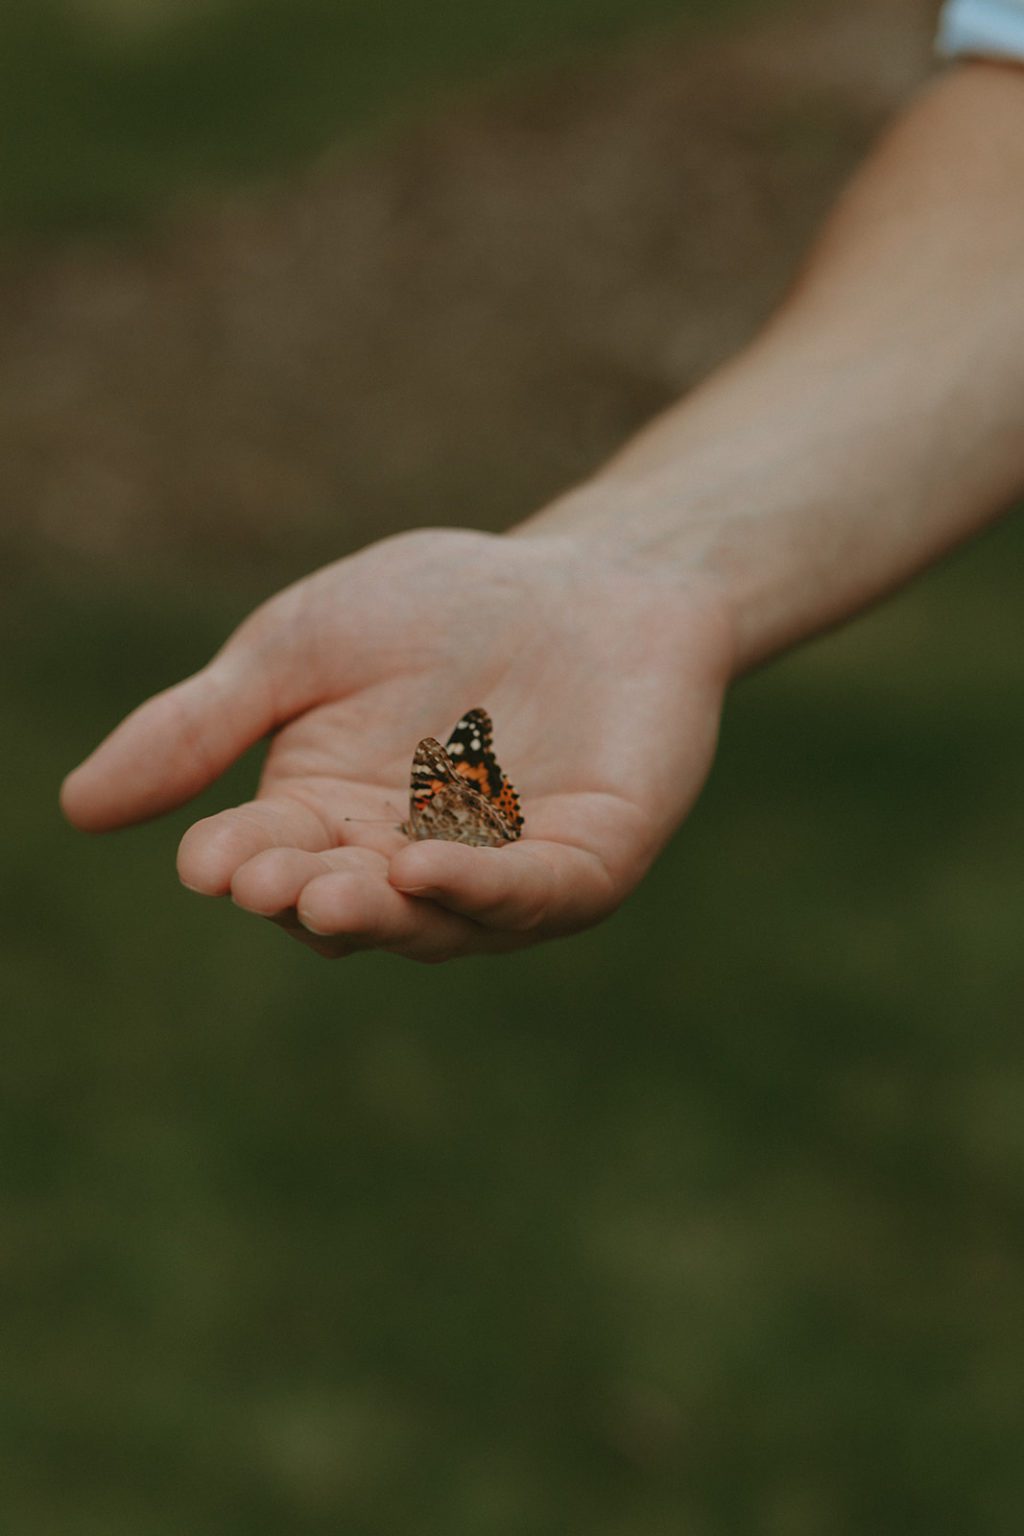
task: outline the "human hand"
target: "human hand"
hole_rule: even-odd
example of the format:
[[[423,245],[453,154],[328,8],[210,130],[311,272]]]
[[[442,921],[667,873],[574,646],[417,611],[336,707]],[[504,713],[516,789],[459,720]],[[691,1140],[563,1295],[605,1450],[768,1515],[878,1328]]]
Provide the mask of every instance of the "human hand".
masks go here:
[[[231,896],[240,907],[273,920],[322,955],[337,956],[376,947],[426,961],[505,950],[586,927],[609,914],[633,889],[699,792],[712,758],[731,653],[727,626],[714,600],[640,565],[628,570],[571,538],[429,530],[388,539],[319,571],[267,601],[246,620],[204,669],[135,710],[65,782],[61,805],[82,830],[110,830],[167,811],[201,791],[253,742],[274,730],[256,798],[193,824],[182,839],[177,866],[183,883],[202,894]],[[492,713],[498,759],[523,797],[524,839],[492,849],[439,841],[407,842],[397,827],[406,814],[411,753],[421,736],[445,736],[460,715],[478,704]]]

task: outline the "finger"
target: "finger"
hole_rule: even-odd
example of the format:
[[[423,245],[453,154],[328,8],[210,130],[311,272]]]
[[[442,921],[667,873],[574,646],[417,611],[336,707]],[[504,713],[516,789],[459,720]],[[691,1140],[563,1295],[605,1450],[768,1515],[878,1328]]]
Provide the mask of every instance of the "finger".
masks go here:
[[[387,859],[367,848],[343,847],[321,853],[286,847],[261,852],[237,870],[231,882],[231,898],[245,909],[271,919],[319,953],[336,956],[374,947],[393,948],[420,960],[446,957],[480,937],[480,930],[424,903],[400,897],[387,883]]]
[[[222,812],[193,824],[185,834],[179,846],[177,864],[179,877],[186,886],[202,894],[223,895],[227,893],[237,869],[266,849],[321,850],[331,847],[333,840],[326,825],[313,809],[300,801],[281,798],[254,801]]]
[[[280,928],[290,937],[324,958],[333,959],[340,957],[335,944],[330,938],[322,938],[311,933],[300,923],[294,911],[284,911],[269,917],[268,921]]]
[[[384,877],[387,865],[381,856],[368,849],[344,848],[321,852],[284,847],[264,850],[246,862],[235,873],[230,886],[232,900],[243,909],[270,920],[303,945],[326,958],[338,958],[362,946],[357,942],[347,943],[338,935],[314,933],[301,922],[296,909],[301,892],[312,881],[335,868],[352,872],[364,871],[375,874],[378,880]]]
[[[613,910],[626,891],[619,889],[598,855],[571,845],[532,839],[498,848],[476,848],[452,842],[422,841],[401,850],[391,860],[389,879],[395,890],[429,899],[492,930],[514,933],[573,931],[593,923]]]
[[[277,918],[283,914],[292,913],[294,923],[299,926],[294,911],[303,888],[319,875],[331,872],[331,853],[289,846],[269,848],[257,853],[235,869],[230,881],[230,897],[239,906],[255,915]],[[341,849],[337,853],[361,854],[369,850]],[[371,859],[381,857],[371,853]]]
[[[320,853],[293,848],[269,849],[255,856],[237,870],[231,882],[231,898],[242,908],[269,919],[320,955],[336,958],[368,948],[385,947],[421,960],[438,960],[477,946],[482,934],[477,926],[456,920],[425,903],[398,898],[387,882],[387,859],[371,849],[347,847]]]
[[[429,963],[494,949],[493,938],[471,922],[430,902],[401,894],[388,883],[386,860],[377,854],[379,869],[352,867],[317,876],[304,887],[297,899],[297,913],[301,922],[314,936],[333,939],[338,955],[364,949],[379,948]]]
[[[273,692],[266,672],[243,647],[216,657],[207,667],[181,683],[149,699],[125,718],[88,758],[64,780],[60,802],[67,818],[85,831],[104,831],[154,816],[191,798],[219,776],[240,754],[278,723]]]

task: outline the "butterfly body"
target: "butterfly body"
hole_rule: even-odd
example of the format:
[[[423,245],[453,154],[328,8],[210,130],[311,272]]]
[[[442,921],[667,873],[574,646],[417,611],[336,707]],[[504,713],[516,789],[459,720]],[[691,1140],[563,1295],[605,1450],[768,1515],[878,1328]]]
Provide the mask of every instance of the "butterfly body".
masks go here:
[[[516,792],[496,762],[492,748],[492,725],[489,717],[483,709],[473,709],[460,719],[444,747],[430,736],[420,741],[414,753],[411,775],[409,819],[400,828],[410,840],[436,839],[461,842],[475,846],[498,846],[521,837],[523,821]]]

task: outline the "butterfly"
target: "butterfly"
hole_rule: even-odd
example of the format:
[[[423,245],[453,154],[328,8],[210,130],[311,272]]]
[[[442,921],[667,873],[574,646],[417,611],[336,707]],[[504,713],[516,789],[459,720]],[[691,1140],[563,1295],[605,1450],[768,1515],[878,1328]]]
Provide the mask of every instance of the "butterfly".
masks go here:
[[[517,793],[498,765],[492,749],[493,725],[485,710],[478,708],[468,711],[455,726],[444,747],[432,737],[423,738],[417,746],[412,760],[409,817],[400,830],[411,840],[441,839],[479,846],[497,846],[520,838],[524,826]]]

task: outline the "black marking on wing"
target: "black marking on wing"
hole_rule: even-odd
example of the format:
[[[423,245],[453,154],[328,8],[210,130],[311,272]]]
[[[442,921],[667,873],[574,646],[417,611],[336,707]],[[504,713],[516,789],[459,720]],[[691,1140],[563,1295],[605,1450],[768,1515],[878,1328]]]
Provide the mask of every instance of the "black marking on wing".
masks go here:
[[[460,784],[462,781],[446,751],[435,738],[425,738],[418,743],[413,757],[410,786],[411,797],[413,801],[428,799],[435,793],[438,782]]]
[[[484,709],[476,708],[467,712],[457,723],[447,741],[446,750],[457,771],[464,765],[466,778],[472,783],[477,782],[482,790],[486,781],[485,796],[496,801],[501,796],[506,780],[493,754],[493,729],[491,719]]]

